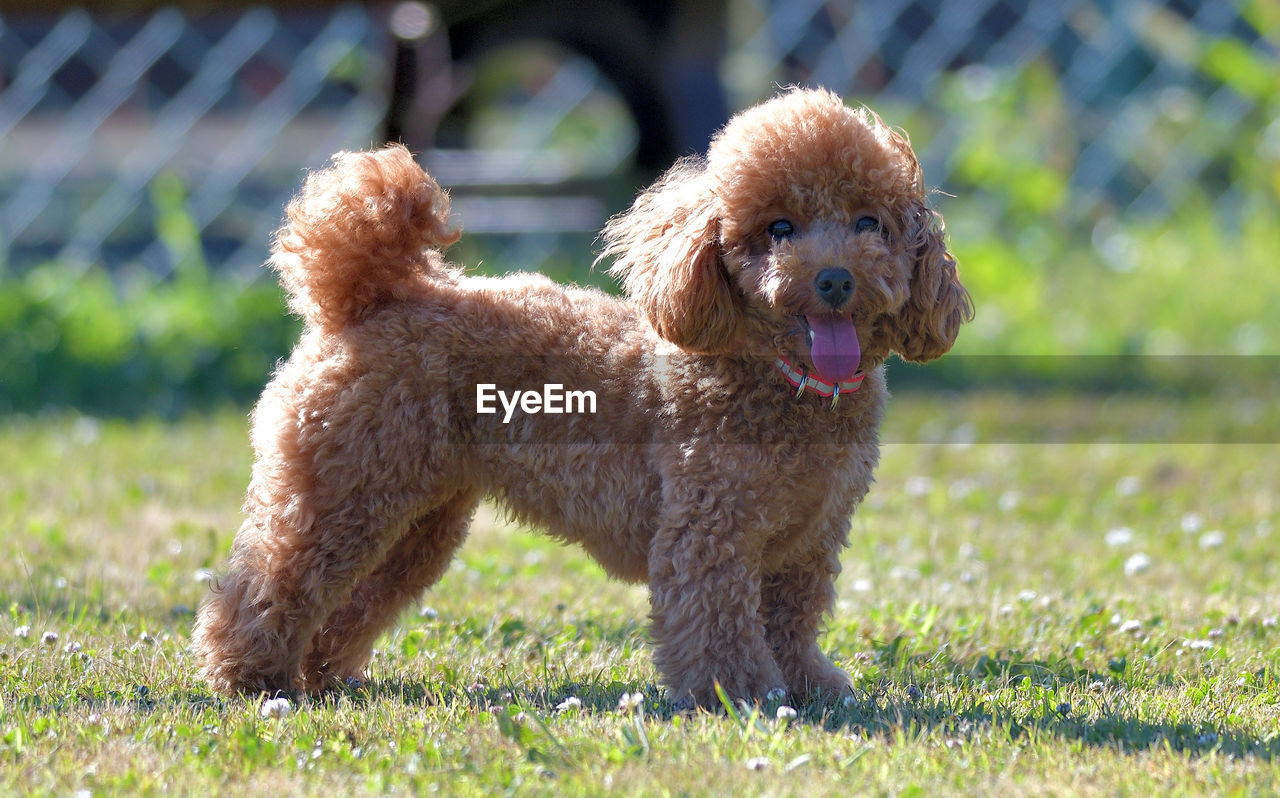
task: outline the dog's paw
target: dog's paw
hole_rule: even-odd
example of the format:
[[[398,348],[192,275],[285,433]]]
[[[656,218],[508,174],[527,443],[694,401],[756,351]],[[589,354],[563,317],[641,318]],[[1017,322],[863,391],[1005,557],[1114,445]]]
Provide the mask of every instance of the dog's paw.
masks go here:
[[[699,710],[715,713],[723,713],[731,709],[737,711],[745,707],[785,702],[789,696],[788,692],[781,684],[765,687],[730,687],[713,685],[701,690],[686,691],[682,696],[672,696],[672,710],[678,714],[686,714]]]
[[[672,702],[672,710],[673,714],[682,715],[688,715],[694,713],[698,708],[698,704],[695,698],[691,695],[685,695],[684,697],[677,699]]]
[[[792,685],[792,694],[799,698],[824,702],[842,699],[852,695],[853,682],[850,676],[843,670],[827,662],[826,667],[805,674],[795,680]]]

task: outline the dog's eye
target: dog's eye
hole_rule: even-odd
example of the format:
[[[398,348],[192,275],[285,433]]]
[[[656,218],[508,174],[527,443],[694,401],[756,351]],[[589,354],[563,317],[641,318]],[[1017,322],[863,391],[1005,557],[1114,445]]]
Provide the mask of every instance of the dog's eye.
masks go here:
[[[795,233],[795,228],[792,223],[784,219],[780,219],[773,222],[768,225],[767,230],[768,235],[775,241],[780,241],[790,237]]]
[[[871,216],[862,216],[855,221],[854,228],[854,232],[859,234],[867,232],[880,232],[881,226],[879,220]]]

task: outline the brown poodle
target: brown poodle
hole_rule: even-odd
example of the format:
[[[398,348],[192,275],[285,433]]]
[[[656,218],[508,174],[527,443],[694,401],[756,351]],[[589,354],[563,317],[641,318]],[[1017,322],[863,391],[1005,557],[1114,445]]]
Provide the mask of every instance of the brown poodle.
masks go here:
[[[467,277],[440,254],[460,235],[449,227],[447,195],[401,147],[336,155],[332,167],[310,175],[274,245],[272,263],[307,326],[298,345],[265,390],[253,414],[252,439],[257,458],[228,572],[200,610],[193,641],[206,679],[218,692],[316,690],[364,673],[376,637],[445,572],[481,499],[491,497],[517,517],[585,547],[612,576],[649,584],[654,661],[677,704],[714,706],[716,682],[733,698],[760,699],[780,689],[798,699],[847,691],[849,679],[816,645],[854,510],[871,483],[886,391],[882,363],[890,352],[921,362],[945,353],[973,308],[944,244],[941,218],[927,206],[921,172],[907,141],[866,110],[854,110],[826,91],[792,90],[738,115],[715,137],[707,157],[682,160],[604,230],[604,254],[629,296],[624,299],[534,276]]]

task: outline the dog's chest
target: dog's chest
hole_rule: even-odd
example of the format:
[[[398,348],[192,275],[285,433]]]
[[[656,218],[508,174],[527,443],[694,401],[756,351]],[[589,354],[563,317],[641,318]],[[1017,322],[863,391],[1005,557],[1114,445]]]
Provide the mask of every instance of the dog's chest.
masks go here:
[[[852,513],[869,488],[876,459],[875,447],[859,446],[825,447],[804,447],[793,461],[778,464],[780,473],[773,482],[768,508],[763,511],[766,527],[770,530],[765,547],[765,562],[786,562],[789,553],[797,550],[806,551],[816,542],[844,541]]]

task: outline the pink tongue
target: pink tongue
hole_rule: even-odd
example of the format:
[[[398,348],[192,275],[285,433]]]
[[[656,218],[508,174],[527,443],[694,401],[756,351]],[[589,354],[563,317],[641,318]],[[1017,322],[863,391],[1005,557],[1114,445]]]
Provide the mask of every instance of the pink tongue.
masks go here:
[[[813,363],[821,378],[833,383],[846,380],[856,372],[860,363],[860,346],[854,326],[848,317],[832,315],[807,315],[806,319],[813,334],[810,354]]]

